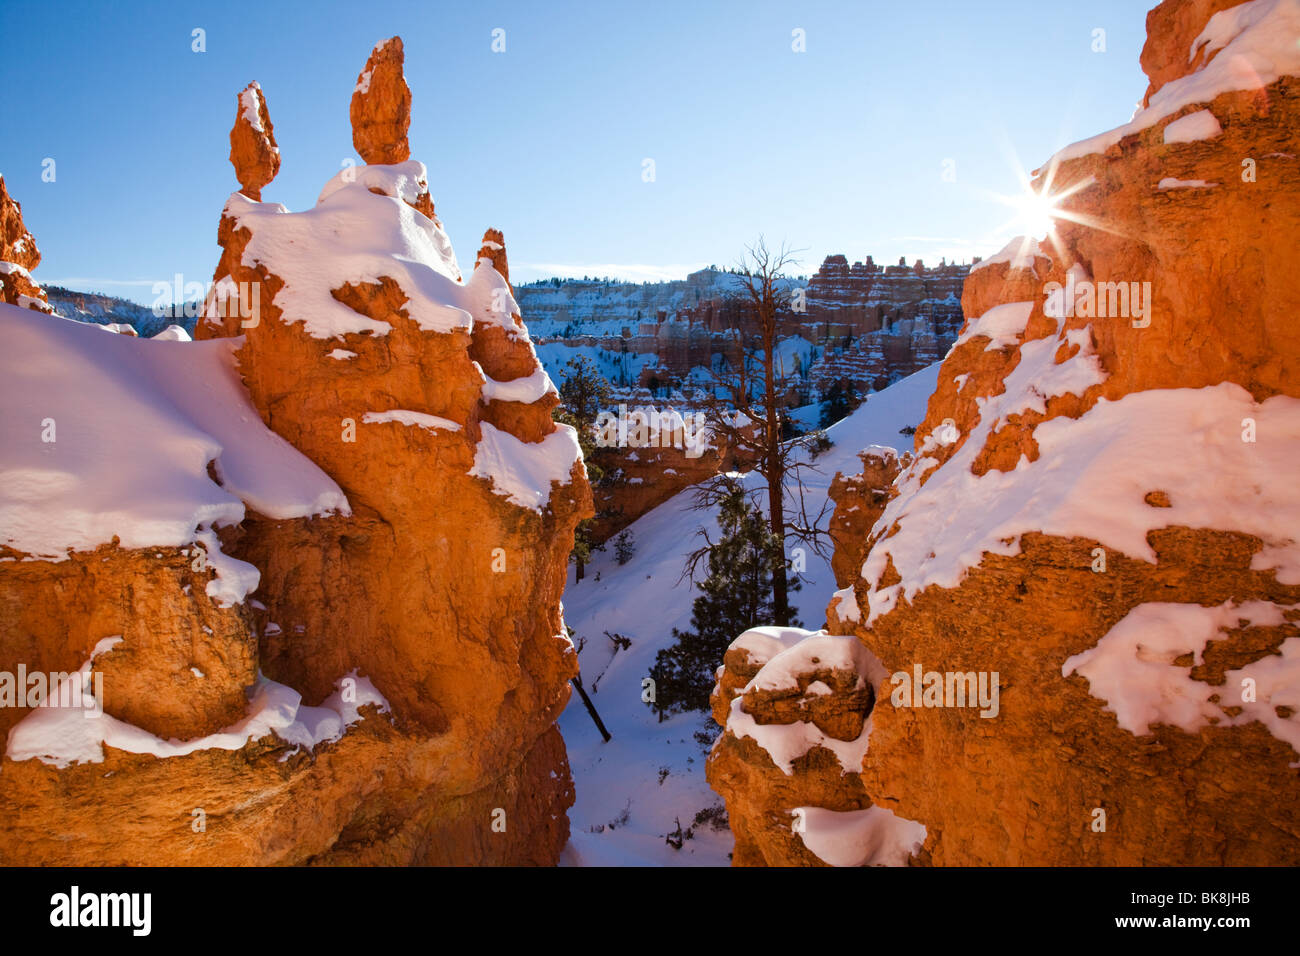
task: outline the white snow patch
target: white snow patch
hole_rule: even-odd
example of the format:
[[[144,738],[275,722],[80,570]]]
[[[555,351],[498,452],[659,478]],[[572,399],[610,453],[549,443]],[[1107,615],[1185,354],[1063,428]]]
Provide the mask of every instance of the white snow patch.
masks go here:
[[[870,653],[855,636],[832,635],[821,631],[816,633],[804,632],[805,636],[794,645],[783,650],[769,659],[750,682],[745,689],[766,690],[795,689],[798,685],[797,676],[822,668],[857,671],[861,675],[857,687],[865,687],[865,676],[869,666],[868,657]]]
[[[530,375],[506,381],[498,381],[485,376],[486,381],[482,388],[482,396],[489,401],[516,402],[532,404],[548,394],[558,394],[556,388],[541,365]]]
[[[241,116],[256,132],[265,133],[261,121],[260,111],[262,102],[262,92],[259,83],[255,82],[239,94],[241,109]]]
[[[954,345],[959,346],[978,336],[984,336],[991,339],[984,351],[994,351],[998,349],[1014,346],[1024,333],[1034,305],[1033,301],[1003,303],[990,309],[970,324],[956,341]]]
[[[1225,638],[1224,632],[1243,626],[1278,626],[1287,622],[1282,612],[1300,607],[1255,600],[1238,605],[1230,601],[1214,607],[1174,603],[1147,603],[1135,607],[1090,649],[1068,658],[1062,666],[1062,677],[1077,672],[1088,680],[1091,695],[1105,701],[1121,728],[1139,736],[1148,734],[1152,725],[1167,724],[1191,734],[1210,723],[1236,727],[1257,721],[1300,753],[1300,636],[1285,637],[1276,654],[1267,655],[1238,669],[1227,671],[1222,686],[1191,679],[1192,665],[1180,666],[1174,663],[1179,656],[1192,654],[1195,667],[1202,664],[1208,642]],[[1241,700],[1244,680],[1255,680],[1256,700]],[[1276,711],[1280,707],[1291,708],[1291,717],[1280,717]],[[1225,713],[1223,707],[1241,707],[1235,718]]]
[[[996,254],[973,265],[969,271],[973,272],[998,263],[1009,263],[1011,269],[1025,268],[1036,271],[1035,258],[1048,256],[1040,247],[1036,239],[1022,236],[1017,236],[1012,239]]]
[[[420,427],[428,430],[461,431],[461,424],[436,415],[401,409],[393,409],[382,412],[366,412],[361,421],[368,424],[391,423]]]
[[[217,733],[187,741],[165,740],[141,728],[103,713],[94,714],[82,707],[52,705],[33,709],[10,730],[5,755],[15,762],[34,758],[61,769],[79,763],[98,763],[104,760],[104,746],[136,754],[151,754],[159,758],[182,756],[208,749],[236,750],[273,732],[288,743],[310,748],[340,739],[347,727],[359,720],[358,707],[373,702],[384,713],[391,708],[367,678],[355,678],[355,670],[349,675],[355,682],[355,702],[343,702],[341,689],[317,707],[303,706],[299,692],[261,676],[248,692],[249,706],[245,718]],[[79,681],[84,699],[93,700],[92,660],[122,638],[102,640],[84,666],[61,682],[60,687]],[[53,701],[74,699],[69,690],[49,697]]]
[[[737,696],[731,702],[726,729],[737,738],[750,737],[769,755],[776,767],[789,777],[794,774],[793,761],[819,746],[833,752],[845,773],[860,773],[867,749],[871,722],[868,718],[859,737],[852,741],[843,741],[828,736],[813,723],[800,721],[789,724],[758,724],[743,708],[743,696]]]
[[[1165,144],[1184,143],[1204,140],[1220,135],[1223,128],[1210,110],[1200,110],[1172,122],[1166,126],[1163,132],[1163,140]]]
[[[193,340],[189,334],[182,326],[174,324],[170,324],[165,328],[150,338],[154,340],[173,341],[188,342]]]
[[[973,475],[970,467],[994,425],[1019,410],[1044,410],[1046,396],[1067,392],[1078,393],[1102,376],[1087,348],[1061,366],[1050,363],[1055,339],[1027,343],[1002,395],[980,400],[981,420],[963,446],[921,486],[919,462],[902,479],[900,495],[889,503],[875,528],[886,529],[900,522],[898,533],[875,544],[863,565],[863,575],[872,585],[869,621],[928,587],[954,588],[984,554],[1017,555],[1020,536],[1027,532],[1097,540],[1105,547],[1154,564],[1156,556],[1147,540],[1148,531],[1169,526],[1225,530],[1258,536],[1265,543],[1252,562],[1254,570],[1275,570],[1281,584],[1300,584],[1300,486],[1295,480],[1296,448],[1300,446],[1300,399],[1276,395],[1259,404],[1240,386],[1230,383],[1198,389],[1153,390],[1129,394],[1117,401],[1101,400],[1079,419],[1058,418],[1043,422],[1034,431],[1041,456],[1031,463],[1024,457],[1013,471]],[[903,580],[885,589],[878,586],[890,556]],[[1156,509],[1145,502],[1146,493],[1157,490],[1166,491],[1172,507]],[[1243,419],[1254,418],[1262,441],[1242,442]]]
[[[203,540],[224,582],[210,582],[209,591],[228,599],[252,580],[251,566],[221,557],[212,527],[242,521],[246,504],[272,519],[282,519],[351,512],[344,494],[334,482],[290,444],[264,426],[235,369],[233,354],[242,338],[187,342],[100,335],[96,326],[0,304],[0,335],[5,342],[0,368],[0,542],[39,558],[55,560],[111,542],[116,536],[122,549],[184,547]],[[219,483],[208,476],[210,463]]]
[[[1196,180],[1182,180],[1170,177],[1166,177],[1157,184],[1157,189],[1164,190],[1191,188],[1196,189],[1211,188],[1220,184],[1198,179]]]
[[[518,506],[540,512],[549,502],[552,483],[570,484],[573,463],[583,461],[575,429],[562,423],[539,443],[526,443],[485,421],[480,423],[482,437],[476,448],[474,463],[469,475],[489,479],[495,494],[502,495]]]
[[[797,808],[804,821],[803,829],[798,831],[804,846],[824,862],[837,867],[880,866],[903,866],[923,845],[927,832],[924,825],[897,816],[886,808],[872,805],[864,810],[836,811],[818,807]]]
[[[423,163],[411,161],[392,165],[372,165],[342,169],[323,189],[314,208],[292,214],[281,204],[256,202],[240,193],[231,194],[224,212],[253,233],[241,260],[249,267],[260,265],[286,281],[275,297],[285,323],[303,322],[310,336],[325,339],[359,333],[385,334],[392,328],[388,322],[365,317],[334,298],[330,291],[346,284],[377,283],[386,276],[396,282],[408,300],[401,307],[420,328],[435,332],[469,331],[475,318],[490,319],[473,313],[470,290],[462,282],[452,246],[441,225],[409,206],[424,189],[428,177]]]

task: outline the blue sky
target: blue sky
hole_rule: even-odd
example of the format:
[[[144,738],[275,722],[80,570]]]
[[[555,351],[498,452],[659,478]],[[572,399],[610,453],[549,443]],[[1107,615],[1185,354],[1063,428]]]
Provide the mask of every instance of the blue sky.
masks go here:
[[[348,107],[356,77],[375,41],[400,33],[413,97],[412,154],[426,163],[438,213],[466,264],[488,225],[504,230],[515,281],[556,274],[616,274],[635,279],[680,275],[709,263],[729,266],[757,235],[799,248],[803,272],[812,272],[828,252],[891,261],[990,254],[1013,232],[1014,211],[991,197],[1019,193],[1014,157],[1032,170],[1062,145],[1127,121],[1147,82],[1138,67],[1148,1],[1046,2],[1039,0],[840,2],[471,3],[465,2],[68,3],[3,1],[0,36],[21,38],[28,55],[4,57],[0,72],[8,103],[0,167],[44,256],[35,278],[152,302],[150,283],[179,274],[207,283],[217,258],[216,231],[221,206],[237,184],[227,158],[237,91],[255,79],[265,91],[284,165],[262,198],[304,209],[352,152]],[[206,53],[191,51],[193,28],[206,30]],[[491,51],[493,29],[505,29],[505,53]],[[44,159],[55,159],[55,182],[41,181]],[[791,50],[794,29],[804,30],[806,53]],[[643,181],[643,160],[654,159],[655,181]],[[1097,28],[1105,30],[1105,52],[1092,52]]]

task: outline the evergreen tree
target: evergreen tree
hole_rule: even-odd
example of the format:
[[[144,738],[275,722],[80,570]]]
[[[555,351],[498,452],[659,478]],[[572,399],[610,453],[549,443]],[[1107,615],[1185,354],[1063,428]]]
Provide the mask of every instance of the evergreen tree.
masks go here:
[[[614,538],[616,562],[621,566],[626,564],[635,554],[635,545],[631,530],[623,530]]]
[[[771,623],[775,612],[773,597],[773,566],[785,560],[763,514],[753,506],[741,484],[730,479],[720,501],[719,526],[721,539],[706,546],[708,574],[692,607],[691,631],[673,630],[674,644],[658,652],[651,675],[655,681],[656,704],[661,714],[689,710],[707,710],[715,672],[732,640],[751,627]],[[798,576],[791,575],[789,591],[800,590]],[[791,626],[799,626],[798,620],[791,620]]]
[[[853,391],[850,387],[846,388],[842,381],[836,380],[829,387],[823,400],[819,423],[822,428],[828,427],[846,417],[855,407]]]
[[[586,465],[589,479],[593,485],[601,485],[612,479],[600,463],[600,456],[595,443],[595,423],[600,411],[612,400],[611,385],[600,373],[596,365],[583,355],[566,363],[566,376],[559,390],[562,403],[552,413],[553,420],[575,427]],[[593,552],[605,550],[603,546],[595,542],[591,533],[592,519],[584,519],[575,530],[575,541],[571,556],[577,568],[576,580],[583,580],[585,565],[590,562]]]

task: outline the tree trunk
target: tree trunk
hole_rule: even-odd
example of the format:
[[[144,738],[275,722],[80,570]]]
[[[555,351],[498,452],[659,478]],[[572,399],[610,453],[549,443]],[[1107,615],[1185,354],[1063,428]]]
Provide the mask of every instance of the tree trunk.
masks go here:
[[[763,317],[765,393],[766,431],[765,439],[767,459],[765,470],[768,490],[769,522],[775,553],[772,557],[773,591],[773,608],[776,625],[786,627],[790,619],[788,599],[788,586],[784,548],[784,513],[782,464],[775,376],[774,372],[776,328],[775,301],[770,299],[764,305],[767,315]]]

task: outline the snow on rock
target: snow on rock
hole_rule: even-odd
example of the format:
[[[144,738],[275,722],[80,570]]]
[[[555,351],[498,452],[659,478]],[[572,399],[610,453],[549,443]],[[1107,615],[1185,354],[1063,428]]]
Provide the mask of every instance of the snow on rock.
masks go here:
[[[751,737],[769,756],[774,764],[788,777],[794,774],[794,761],[816,747],[822,747],[834,753],[845,773],[855,773],[861,770],[863,758],[866,754],[871,722],[866,723],[860,735],[853,741],[841,741],[828,735],[811,722],[799,721],[788,724],[759,724],[743,708],[743,697],[736,697],[731,704],[726,730],[738,738]]]
[[[823,682],[824,692],[808,691],[814,675],[835,674],[836,692],[845,698],[846,709],[869,709],[871,696],[858,694],[851,702],[848,697],[866,690],[869,679],[875,687],[886,676],[884,667],[857,638],[795,628],[764,627],[747,630],[731,644],[714,691],[715,716],[722,722],[721,702],[734,693],[725,716],[726,731],[736,737],[752,737],[786,775],[794,774],[793,762],[818,745],[836,754],[845,772],[857,772],[866,751],[869,722],[860,717],[834,736],[816,709],[787,709],[785,698],[804,696],[823,697],[833,692]],[[735,676],[727,672],[735,667],[741,681],[748,672],[754,674],[741,689]],[[731,651],[744,651],[744,660],[737,660]]]
[[[1076,672],[1088,680],[1090,693],[1115,714],[1120,727],[1136,735],[1147,735],[1155,724],[1167,724],[1191,734],[1210,723],[1226,726],[1238,726],[1257,721],[1300,753],[1300,628],[1290,625],[1295,635],[1283,640],[1276,654],[1269,654],[1238,669],[1226,671],[1224,683],[1219,686],[1191,678],[1192,667],[1202,665],[1208,642],[1226,638],[1225,632],[1245,626],[1277,626],[1286,623],[1283,611],[1295,611],[1300,605],[1281,605],[1258,600],[1237,604],[1229,601],[1212,608],[1194,604],[1152,603],[1138,605],[1104,635],[1095,647],[1068,658],[1061,667],[1063,677]],[[1255,699],[1245,700],[1241,690],[1246,679],[1255,681]],[[1194,664],[1179,666],[1174,660],[1191,654]],[[1240,708],[1236,717],[1225,712],[1225,707]]]
[[[1163,131],[1163,141],[1167,144],[1192,142],[1208,139],[1221,134],[1223,130],[1213,113],[1208,110],[1201,110],[1169,123]]]
[[[507,381],[497,381],[485,375],[486,381],[482,388],[482,395],[486,400],[494,401],[532,403],[538,401],[548,394],[558,394],[557,390],[544,369],[539,366],[532,374]]]
[[[1218,184],[1199,179],[1195,180],[1183,180],[1170,177],[1165,177],[1158,182],[1157,188],[1162,190],[1192,188],[1194,189],[1209,188],[1217,186]]]
[[[170,324],[161,331],[149,338],[156,340],[189,342],[193,340],[189,334],[182,326],[174,324]]]
[[[250,566],[221,557],[212,527],[242,521],[246,504],[275,519],[351,512],[341,489],[316,466],[263,424],[244,390],[232,358],[237,341],[187,342],[100,335],[98,327],[0,304],[0,330],[5,342],[0,368],[0,543],[37,557],[58,560],[72,551],[92,550],[117,538],[121,548],[183,547],[201,540],[221,576],[209,586],[224,600],[239,600],[256,577]]]
[[[858,672],[861,676],[858,686],[865,686],[870,651],[854,636],[831,635],[823,631],[812,633],[805,631],[802,639],[773,656],[762,666],[748,687],[764,690],[778,690],[798,687],[798,677],[815,669],[849,670]],[[787,633],[796,629],[786,628]]]
[[[1036,258],[1046,258],[1047,254],[1041,249],[1036,239],[1022,236],[1012,238],[997,254],[972,265],[970,273],[999,263],[1008,263],[1011,269],[1026,268],[1034,271]]]
[[[303,322],[310,336],[325,339],[360,333],[385,334],[392,328],[388,322],[367,318],[334,298],[330,291],[346,284],[376,283],[386,276],[394,280],[408,299],[403,308],[422,329],[443,332],[471,329],[474,316],[485,319],[479,287],[460,283],[460,273],[449,238],[439,224],[411,206],[428,181],[424,163],[409,161],[387,166],[349,167],[338,172],[322,191],[315,208],[292,214],[280,203],[258,203],[238,192],[230,196],[223,212],[252,234],[241,260],[248,267],[263,266],[286,283],[275,297],[285,323]]]
[[[165,740],[143,729],[102,712],[102,703],[95,698],[91,669],[94,659],[111,648],[120,638],[101,640],[80,670],[61,679],[59,694],[51,693],[46,706],[34,708],[9,732],[5,755],[16,762],[34,758],[61,769],[75,764],[104,762],[104,747],[162,758],[177,757],[208,749],[236,750],[273,732],[287,743],[310,748],[340,739],[348,727],[362,719],[358,708],[367,704],[375,704],[381,713],[389,712],[388,703],[367,678],[358,678],[355,671],[335,684],[340,689],[316,708],[301,704],[301,694],[262,675],[248,692],[249,704],[245,718],[216,733],[186,741]],[[352,681],[345,696],[344,680]]]
[[[1147,108],[1139,109],[1129,123],[1065,147],[1049,160],[1049,165],[1104,151],[1124,138],[1148,128],[1190,105],[1207,103],[1226,92],[1260,89],[1287,75],[1300,75],[1300,5],[1300,0],[1250,0],[1214,14],[1188,51],[1188,61],[1209,60],[1196,71],[1165,83],[1151,96]],[[1209,127],[1205,120],[1197,120],[1202,131]]]
[[[927,833],[924,825],[901,818],[883,807],[872,806],[862,810],[838,811],[815,807],[796,807],[796,813],[802,820],[802,827],[795,829],[805,846],[821,860],[836,867],[881,866],[906,866],[908,859],[921,848]]]
[[[747,651],[750,665],[761,668],[773,658],[793,647],[805,638],[809,636],[809,632],[801,628],[766,625],[752,628],[744,632],[731,643],[730,648]]]
[[[959,346],[978,336],[988,337],[990,340],[984,351],[991,351],[1015,345],[1024,333],[1034,304],[1031,300],[1027,302],[1011,302],[996,306],[971,323],[956,341],[955,346]]]
[[[281,159],[267,105],[260,86],[254,81],[238,94],[236,116],[230,135],[230,159],[244,194],[253,200],[261,200],[261,190],[275,178],[281,165]]]
[[[526,443],[483,420],[480,424],[481,438],[476,448],[474,464],[469,474],[490,480],[495,494],[504,496],[518,506],[540,512],[549,502],[552,483],[569,484],[574,463],[583,461],[576,431],[571,426],[560,424],[539,443]]]
[[[462,427],[457,423],[436,415],[401,409],[395,409],[383,412],[367,412],[363,417],[362,421],[369,424],[396,423],[408,426],[416,426],[432,431],[438,430],[453,431],[459,431]]]
[[[1079,419],[1059,418],[1042,422],[1033,433],[1041,453],[1034,463],[1023,458],[1013,471],[974,475],[970,468],[994,423],[1025,408],[1042,411],[1050,394],[1079,391],[1101,378],[1097,370],[1073,364],[1089,357],[1083,351],[1062,365],[1051,365],[1052,339],[1026,343],[1021,363],[1007,379],[1005,394],[980,400],[981,418],[975,434],[921,487],[915,469],[877,523],[877,529],[899,524],[899,532],[876,543],[862,569],[871,586],[869,622],[929,586],[954,588],[985,553],[1017,555],[1020,536],[1028,532],[1097,540],[1105,547],[1154,564],[1156,556],[1146,537],[1150,530],[1171,526],[1225,530],[1258,536],[1265,544],[1251,562],[1255,570],[1275,569],[1281,584],[1300,584],[1300,486],[1294,481],[1294,449],[1300,441],[1300,400],[1278,395],[1257,404],[1242,387],[1229,383],[1198,389],[1152,390],[1129,394],[1115,402],[1102,399]],[[1242,441],[1243,420],[1250,418],[1271,440],[1255,444]],[[888,587],[878,586],[890,556],[902,580]],[[1156,489],[1167,493],[1171,507],[1154,509],[1144,497]],[[1044,345],[1045,355],[1034,359],[1029,350]]]

